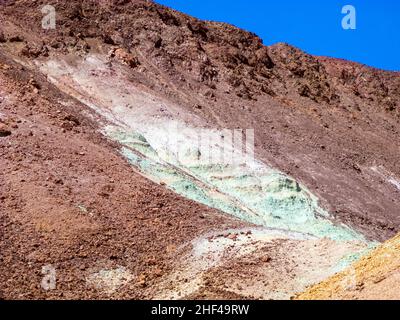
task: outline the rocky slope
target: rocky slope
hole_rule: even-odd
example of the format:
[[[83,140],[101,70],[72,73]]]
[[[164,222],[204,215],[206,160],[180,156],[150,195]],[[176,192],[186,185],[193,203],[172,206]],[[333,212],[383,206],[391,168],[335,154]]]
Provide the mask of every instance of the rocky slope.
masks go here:
[[[0,183],[2,284],[0,295],[7,298],[138,298],[221,297],[288,298],[340,270],[377,241],[387,240],[399,230],[400,184],[399,150],[400,74],[378,70],[342,60],[311,56],[285,43],[266,47],[256,35],[222,23],[201,21],[148,1],[54,1],[57,17],[56,30],[42,30],[40,9],[47,1],[7,1],[0,8],[0,137],[2,173]],[[183,166],[162,159],[164,124],[177,123],[185,127],[254,129],[257,170],[213,167],[202,168],[194,164]],[[56,265],[58,284],[57,290],[45,291],[40,287],[41,269],[44,264]],[[179,137],[191,144],[194,137],[180,133]],[[242,177],[249,177],[258,183],[249,185]],[[305,257],[300,253],[311,250],[313,254]]]
[[[399,287],[400,269],[400,235],[389,240],[342,272],[310,288],[305,292],[295,297],[300,300],[329,299],[341,299],[352,300],[357,299],[382,300],[399,299],[399,295],[398,291]]]

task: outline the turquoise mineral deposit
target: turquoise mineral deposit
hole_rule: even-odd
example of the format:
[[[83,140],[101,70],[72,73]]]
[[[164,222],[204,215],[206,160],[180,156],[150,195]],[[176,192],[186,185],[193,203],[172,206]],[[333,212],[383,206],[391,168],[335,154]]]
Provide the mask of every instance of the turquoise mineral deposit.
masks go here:
[[[318,199],[303,186],[290,177],[263,164],[256,167],[211,164],[207,165],[199,165],[198,163],[181,165],[175,161],[168,162],[161,158],[155,149],[151,146],[143,135],[137,132],[130,132],[114,127],[108,127],[105,131],[108,136],[117,141],[122,145],[121,151],[131,164],[147,177],[156,182],[163,182],[172,190],[185,197],[203,204],[220,210],[248,222],[272,228],[302,233],[320,238],[325,237],[338,241],[357,240],[365,241],[362,235],[342,224],[334,224],[331,220],[329,214],[318,205]]]

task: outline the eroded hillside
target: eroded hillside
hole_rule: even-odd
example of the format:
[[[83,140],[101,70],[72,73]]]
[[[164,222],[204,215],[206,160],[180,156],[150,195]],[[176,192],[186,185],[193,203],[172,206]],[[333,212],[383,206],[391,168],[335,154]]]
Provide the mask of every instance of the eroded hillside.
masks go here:
[[[1,179],[2,262],[0,295],[7,298],[185,298],[243,298],[286,299],[341,270],[381,241],[388,239],[399,230],[400,182],[399,151],[400,75],[340,60],[311,56],[285,43],[266,47],[256,35],[226,24],[201,21],[148,1],[58,1],[53,4],[58,15],[55,30],[43,30],[41,9],[46,1],[9,1],[0,8],[0,94],[0,137],[2,174]],[[220,164],[205,165],[198,162],[195,133],[199,129],[254,129],[256,155],[243,166]],[[47,291],[40,287],[42,267],[49,264],[57,269],[57,289]],[[168,154],[171,133],[187,151],[184,164]],[[179,130],[168,131],[172,125]]]

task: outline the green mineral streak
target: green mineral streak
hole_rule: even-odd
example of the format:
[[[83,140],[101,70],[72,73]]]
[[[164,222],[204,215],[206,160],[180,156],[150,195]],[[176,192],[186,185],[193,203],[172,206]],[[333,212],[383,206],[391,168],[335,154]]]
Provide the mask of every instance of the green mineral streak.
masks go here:
[[[329,219],[329,214],[319,207],[317,198],[304,187],[291,178],[280,172],[266,167],[255,169],[244,167],[225,165],[201,165],[185,166],[175,163],[168,163],[160,159],[157,153],[141,134],[135,133],[129,133],[109,127],[105,131],[110,137],[123,145],[122,154],[144,175],[157,182],[164,182],[172,190],[190,199],[220,210],[246,221],[271,228],[275,228],[304,233],[319,237],[326,237],[336,240],[358,240],[365,241],[363,236],[344,225],[334,225]]]
[[[80,210],[82,212],[87,213],[88,211],[86,207],[82,205],[77,205],[77,206]]]
[[[374,242],[370,242],[372,243],[369,243],[368,247],[358,252],[344,256],[336,265],[334,269],[335,273],[343,270],[349,266],[350,265],[359,260],[364,256],[371,252],[373,250],[378,246],[378,243]]]

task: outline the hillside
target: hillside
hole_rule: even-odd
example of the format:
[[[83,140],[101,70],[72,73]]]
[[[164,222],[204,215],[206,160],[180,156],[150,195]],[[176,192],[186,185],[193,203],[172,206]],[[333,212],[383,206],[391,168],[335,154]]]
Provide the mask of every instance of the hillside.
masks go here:
[[[389,240],[342,272],[310,288],[305,292],[295,298],[302,300],[312,300],[341,299],[352,300],[356,299],[381,300],[399,299],[398,288],[400,262],[399,251],[400,253],[399,235]]]
[[[0,297],[10,299],[31,298],[137,298],[234,298],[287,299],[342,270],[379,243],[390,239],[400,231],[400,167],[399,163],[400,129],[400,74],[375,69],[348,61],[310,55],[287,44],[264,45],[257,35],[226,24],[199,20],[149,1],[53,1],[57,16],[55,30],[43,30],[41,9],[48,1],[16,0],[0,5],[0,163],[2,170],[0,177]],[[199,162],[201,151],[197,146],[199,130],[212,130],[254,129],[254,156],[239,165]],[[57,285],[53,291],[41,288],[42,267],[50,264],[56,269]],[[178,159],[171,150],[178,146],[184,149],[184,159]],[[223,149],[221,135],[212,143],[217,150]]]

